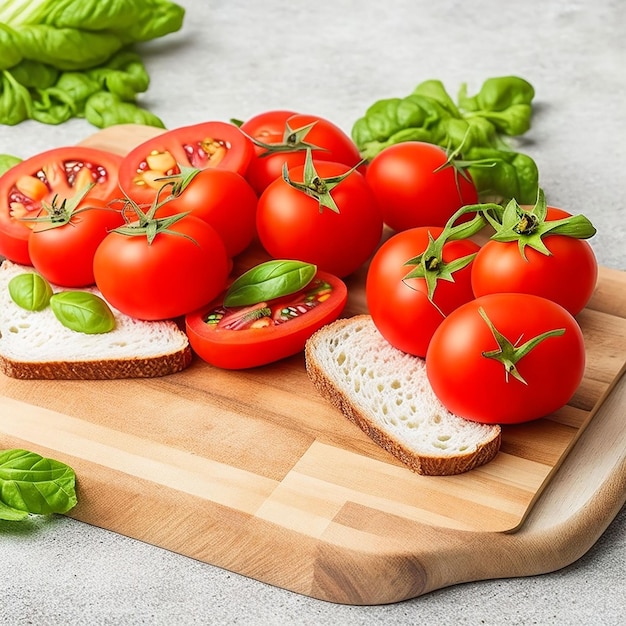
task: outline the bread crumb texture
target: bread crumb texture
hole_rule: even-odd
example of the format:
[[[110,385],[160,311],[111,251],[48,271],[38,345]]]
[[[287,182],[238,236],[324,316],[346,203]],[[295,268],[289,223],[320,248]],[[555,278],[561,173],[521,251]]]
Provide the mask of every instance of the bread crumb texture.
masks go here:
[[[427,378],[425,360],[398,351],[382,337],[369,316],[360,315],[348,320],[340,320],[319,331],[309,340],[306,350],[308,372],[318,390],[371,437],[378,443],[406,462],[406,456],[430,456],[434,458],[458,457],[475,455],[489,442],[492,448],[499,448],[500,427],[489,424],[482,424],[463,419],[449,412],[436,397]]]
[[[8,288],[9,281],[16,275],[35,270],[4,260],[0,266],[0,360],[7,376],[35,378],[42,377],[81,378],[80,369],[76,369],[76,364],[97,364],[105,369],[99,374],[94,370],[85,370],[86,377],[97,378],[162,375],[185,368],[191,360],[191,353],[187,338],[174,321],[141,321],[123,314],[112,307],[116,324],[115,329],[107,333],[97,334],[85,334],[68,329],[59,322],[50,307],[40,311],[28,311],[18,306],[11,298]],[[115,362],[115,369],[106,372],[106,367]],[[96,288],[83,289],[100,295]],[[61,289],[53,285],[53,291],[57,292]]]

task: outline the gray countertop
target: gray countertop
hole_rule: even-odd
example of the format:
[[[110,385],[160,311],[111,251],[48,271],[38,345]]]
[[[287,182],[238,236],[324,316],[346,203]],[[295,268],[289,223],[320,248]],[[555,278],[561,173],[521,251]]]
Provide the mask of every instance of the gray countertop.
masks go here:
[[[407,95],[421,80],[439,77],[453,95],[463,81],[475,92],[487,77],[514,74],[527,78],[536,88],[536,114],[522,149],[536,159],[549,203],[588,216],[599,230],[591,243],[601,264],[626,271],[626,256],[623,191],[626,186],[626,20],[619,0],[529,0],[525,2],[393,0],[370,6],[356,0],[318,0],[314,2],[180,0],[187,10],[183,30],[141,48],[153,82],[141,100],[171,128],[213,119],[247,118],[266,109],[283,108],[324,115],[348,131],[369,105],[380,98]],[[580,560],[559,571],[533,577],[470,583],[434,592],[414,600],[387,606],[361,607],[335,605],[294,594],[62,516],[0,526],[2,581],[0,588],[0,625],[122,624],[542,624],[621,624],[626,612],[626,509],[622,509],[596,544]],[[97,130],[81,119],[55,127],[29,123],[0,128],[0,152],[26,157],[52,147],[75,143]]]

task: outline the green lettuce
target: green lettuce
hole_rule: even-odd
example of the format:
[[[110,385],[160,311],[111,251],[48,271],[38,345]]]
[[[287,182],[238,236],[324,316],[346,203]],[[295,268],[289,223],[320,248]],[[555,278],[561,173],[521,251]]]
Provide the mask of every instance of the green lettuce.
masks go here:
[[[161,120],[137,105],[137,95],[148,89],[149,77],[141,58],[133,46],[138,43],[161,37],[178,30],[183,26],[184,8],[167,0],[114,0],[103,2],[96,0],[7,0],[0,5],[0,124],[14,125],[31,118],[47,124],[58,124],[72,117],[84,117],[98,127],[131,121],[163,127]],[[102,110],[103,103],[116,106],[113,110]]]

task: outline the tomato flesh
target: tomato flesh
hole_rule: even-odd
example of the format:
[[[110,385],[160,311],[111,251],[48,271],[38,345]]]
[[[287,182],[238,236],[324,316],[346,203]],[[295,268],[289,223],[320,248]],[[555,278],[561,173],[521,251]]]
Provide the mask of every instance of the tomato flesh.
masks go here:
[[[254,152],[253,143],[235,125],[225,122],[211,121],[170,130],[149,139],[135,148],[124,158],[120,167],[120,186],[127,195],[140,204],[150,204],[164,184],[163,178],[180,173],[181,166],[199,169],[215,168],[230,170],[244,176]]]
[[[245,369],[267,364],[296,354],[302,350],[306,341],[316,330],[339,317],[347,301],[347,286],[334,275],[319,271],[309,285],[300,292],[282,298],[245,307],[227,308],[223,307],[223,296],[204,309],[186,316],[186,328],[190,343],[196,354],[212,365],[226,369]]]

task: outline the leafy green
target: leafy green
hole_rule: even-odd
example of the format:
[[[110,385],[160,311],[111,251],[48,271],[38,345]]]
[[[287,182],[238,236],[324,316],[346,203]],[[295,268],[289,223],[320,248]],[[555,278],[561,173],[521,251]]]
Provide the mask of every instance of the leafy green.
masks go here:
[[[315,265],[295,260],[272,260],[260,264],[245,272],[232,283],[227,292],[224,299],[224,306],[245,306],[255,304],[293,294],[307,286],[315,276],[317,269]]]
[[[116,323],[114,315],[106,301],[93,293],[84,291],[62,291],[51,296],[49,302],[55,316],[63,326],[75,331],[87,334],[97,334],[109,332],[115,328]]]
[[[13,155],[5,154],[0,154],[0,176],[10,169],[16,165],[21,162],[21,158]]]
[[[34,272],[27,272],[13,277],[9,282],[8,287],[9,293],[12,299],[17,305],[26,310],[33,311],[39,311],[45,309],[49,304],[53,291],[51,286],[45,278]]]
[[[371,160],[385,147],[405,141],[422,141],[442,146],[458,158],[458,164],[466,168],[472,177],[482,199],[515,199],[523,204],[534,204],[538,193],[539,177],[537,166],[530,156],[514,151],[509,143],[509,138],[521,135],[530,130],[532,114],[532,102],[535,94],[533,86],[521,77],[506,76],[487,79],[477,94],[469,96],[466,85],[461,86],[455,103],[440,80],[427,80],[418,85],[411,94],[403,98],[388,98],[376,102],[367,109],[365,115],[355,122],[352,129],[352,137],[365,159]]]
[[[142,109],[137,103],[137,96],[149,88],[149,76],[140,56],[133,48],[134,44],[166,35],[181,29],[185,9],[168,0],[119,0],[104,2],[97,0],[10,0],[0,5],[0,124],[14,125],[30,118],[49,124],[59,124],[73,117],[83,117],[99,128],[118,123],[137,122],[163,127],[161,119]]]
[[[55,513],[66,513],[77,504],[75,485],[75,473],[70,467],[56,460],[45,458],[35,453],[20,449],[0,451],[0,519],[15,521],[25,519],[30,514],[47,515]]]

